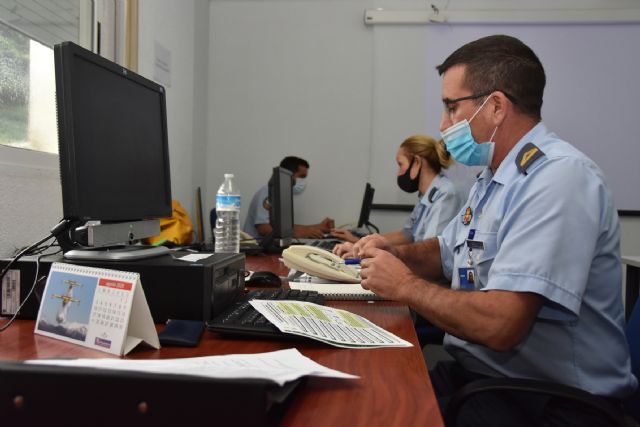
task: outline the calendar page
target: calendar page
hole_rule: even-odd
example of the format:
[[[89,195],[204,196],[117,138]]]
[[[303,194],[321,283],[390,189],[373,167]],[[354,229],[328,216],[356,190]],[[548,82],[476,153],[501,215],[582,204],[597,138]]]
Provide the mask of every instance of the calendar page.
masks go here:
[[[58,263],[54,263],[50,271],[36,323],[36,333],[114,354],[125,354],[142,341],[146,341],[154,347],[159,348],[157,336],[140,281],[139,273],[135,273]],[[129,331],[137,331],[136,337],[130,336]],[[134,320],[141,325],[130,325]]]

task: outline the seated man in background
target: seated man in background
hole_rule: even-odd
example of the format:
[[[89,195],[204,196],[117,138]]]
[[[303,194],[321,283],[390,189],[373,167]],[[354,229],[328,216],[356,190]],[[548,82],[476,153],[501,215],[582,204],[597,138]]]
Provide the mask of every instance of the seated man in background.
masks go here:
[[[361,259],[362,286],[386,298],[405,303],[446,332],[444,346],[455,361],[439,362],[430,372],[430,378],[441,407],[463,386],[479,378],[506,377],[545,380],[576,387],[618,402],[633,393],[638,383],[631,371],[630,355],[624,331],[619,219],[602,171],[585,155],[546,128],[540,117],[546,78],[542,64],[533,51],[518,39],[500,35],[481,38],[456,50],[437,69],[442,76],[442,98],[445,107],[440,126],[448,150],[461,164],[486,166],[470,192],[463,215],[450,222],[441,236],[409,245],[391,246],[379,235],[367,236],[355,244],[354,250]],[[492,426],[609,425],[600,415],[563,398],[517,392],[492,391],[470,397],[459,416],[457,425],[488,425]],[[451,281],[451,289],[433,283],[443,277]]]
[[[400,189],[409,193],[419,192],[418,200],[412,212],[402,229],[382,234],[392,244],[397,245],[410,243],[438,235],[458,212],[462,206],[463,198],[455,187],[452,181],[444,175],[442,171],[453,164],[454,160],[446,150],[443,142],[424,135],[414,135],[402,142],[396,155],[396,160],[398,165],[397,178],[397,183]],[[331,235],[347,242],[335,246],[333,252],[341,256],[350,254],[354,243],[359,239],[348,230],[338,229],[332,229]]]
[[[268,190],[268,185],[263,185],[253,197],[250,203],[243,229],[243,231],[256,238],[267,236],[272,232],[272,228],[270,224]],[[301,158],[293,156],[287,156],[280,162],[279,166],[292,172],[294,181],[293,195],[301,194],[304,190],[309,168],[309,163],[305,160]],[[329,232],[335,226],[333,219],[326,217],[320,223],[309,225],[294,224],[293,235],[294,238],[323,238],[324,234]]]

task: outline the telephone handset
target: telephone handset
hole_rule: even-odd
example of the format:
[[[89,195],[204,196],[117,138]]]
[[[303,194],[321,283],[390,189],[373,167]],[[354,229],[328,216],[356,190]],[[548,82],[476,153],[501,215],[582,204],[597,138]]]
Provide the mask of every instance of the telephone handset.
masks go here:
[[[328,251],[316,247],[303,245],[295,245],[284,250],[282,254],[285,265],[290,268],[299,271],[324,279],[335,281],[351,283],[359,283],[361,280],[359,271],[350,265],[345,265],[343,259]]]

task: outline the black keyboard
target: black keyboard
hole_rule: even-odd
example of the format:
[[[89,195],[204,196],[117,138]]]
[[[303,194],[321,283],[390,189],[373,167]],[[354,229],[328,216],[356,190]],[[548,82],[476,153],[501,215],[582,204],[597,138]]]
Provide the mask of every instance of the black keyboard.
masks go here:
[[[215,318],[207,323],[207,329],[229,335],[246,335],[253,336],[287,338],[295,338],[295,335],[287,334],[282,332],[254,308],[249,302],[251,299],[274,300],[290,300],[305,301],[324,305],[324,296],[314,291],[305,291],[286,289],[278,289],[276,290],[255,290],[247,293],[242,301],[235,302],[225,311]]]
[[[329,251],[330,253],[336,245],[342,243],[342,241],[338,240],[315,240],[309,245],[312,246]]]

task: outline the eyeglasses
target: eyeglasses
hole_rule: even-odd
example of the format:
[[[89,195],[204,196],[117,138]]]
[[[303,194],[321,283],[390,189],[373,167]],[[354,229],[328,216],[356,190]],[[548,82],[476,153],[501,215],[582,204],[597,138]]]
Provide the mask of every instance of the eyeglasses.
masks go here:
[[[461,97],[454,99],[449,99],[445,98],[443,99],[444,109],[444,113],[448,116],[449,120],[453,121],[453,115],[455,111],[455,107],[458,102],[469,100],[473,100],[487,96],[494,91],[485,92],[477,94]]]
[[[473,100],[487,96],[494,92],[499,90],[490,90],[492,91],[483,92],[479,94],[471,95],[458,98],[454,99],[446,99],[448,98],[443,99],[444,109],[445,113],[448,114],[450,119],[452,114],[453,114],[453,110],[452,106],[459,102],[467,100]],[[513,104],[517,104],[516,99],[509,94],[505,92],[500,90]]]
[[[488,95],[492,93],[494,91],[490,91],[488,92],[484,92],[479,94],[466,96],[454,99],[446,99],[448,98],[443,99],[443,103],[445,108],[445,111],[450,105],[466,100],[474,100]]]

